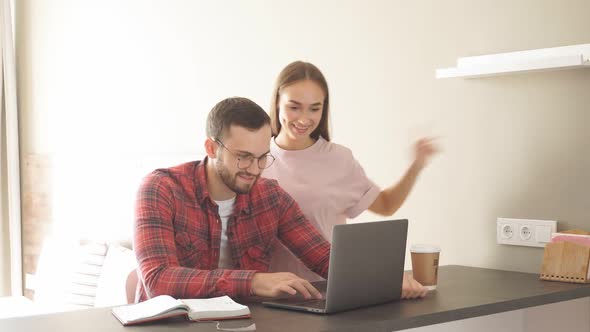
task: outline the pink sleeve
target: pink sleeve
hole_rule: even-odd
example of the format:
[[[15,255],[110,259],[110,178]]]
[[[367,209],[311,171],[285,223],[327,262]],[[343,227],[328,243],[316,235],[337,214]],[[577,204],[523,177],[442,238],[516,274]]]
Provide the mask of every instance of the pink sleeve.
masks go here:
[[[352,158],[352,163],[353,163],[349,178],[349,184],[350,188],[358,197],[358,202],[353,206],[347,209],[346,212],[347,217],[352,219],[356,217],[369,208],[369,207],[376,199],[382,190],[371,180],[367,177],[362,167],[356,159]]]

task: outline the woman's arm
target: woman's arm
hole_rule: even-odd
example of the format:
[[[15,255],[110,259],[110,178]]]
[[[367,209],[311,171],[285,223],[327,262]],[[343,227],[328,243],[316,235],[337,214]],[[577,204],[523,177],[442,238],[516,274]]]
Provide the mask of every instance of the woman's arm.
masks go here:
[[[438,152],[438,148],[434,143],[434,138],[424,138],[419,140],[415,144],[415,159],[400,181],[394,185],[383,190],[375,200],[368,208],[370,211],[383,216],[391,216],[398,210],[407,198],[413,187],[419,174],[426,165],[431,157]]]

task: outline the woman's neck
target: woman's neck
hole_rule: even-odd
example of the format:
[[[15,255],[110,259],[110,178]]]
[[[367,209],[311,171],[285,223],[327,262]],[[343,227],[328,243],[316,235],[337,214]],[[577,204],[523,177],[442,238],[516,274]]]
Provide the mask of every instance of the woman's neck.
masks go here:
[[[285,150],[302,150],[307,148],[313,145],[317,141],[310,136],[297,140],[292,139],[287,136],[283,130],[277,136],[275,139],[275,143],[281,148]]]

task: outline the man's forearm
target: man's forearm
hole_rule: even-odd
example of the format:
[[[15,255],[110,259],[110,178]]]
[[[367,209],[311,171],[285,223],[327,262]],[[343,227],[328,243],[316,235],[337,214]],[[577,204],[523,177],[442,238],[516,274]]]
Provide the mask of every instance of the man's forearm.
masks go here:
[[[146,290],[150,297],[166,294],[178,298],[206,298],[227,295],[233,297],[242,297],[250,295],[252,278],[256,271],[250,270],[225,270],[221,269],[213,270],[201,270],[184,267],[157,267],[151,270],[147,269],[144,277]],[[140,268],[143,274],[144,270]]]

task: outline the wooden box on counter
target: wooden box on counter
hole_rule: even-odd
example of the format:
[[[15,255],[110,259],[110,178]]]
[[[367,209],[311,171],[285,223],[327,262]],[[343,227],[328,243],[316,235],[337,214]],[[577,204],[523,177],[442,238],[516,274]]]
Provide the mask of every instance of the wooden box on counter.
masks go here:
[[[565,241],[567,242],[548,243],[545,247],[542,267],[540,275],[540,279],[554,281],[578,283],[590,283],[590,277],[588,269],[590,260],[590,247],[581,244]],[[560,233],[565,234],[586,235],[590,236],[589,232],[579,230],[561,231]]]

